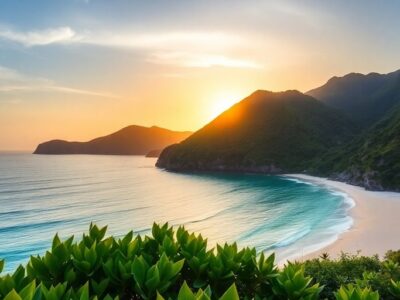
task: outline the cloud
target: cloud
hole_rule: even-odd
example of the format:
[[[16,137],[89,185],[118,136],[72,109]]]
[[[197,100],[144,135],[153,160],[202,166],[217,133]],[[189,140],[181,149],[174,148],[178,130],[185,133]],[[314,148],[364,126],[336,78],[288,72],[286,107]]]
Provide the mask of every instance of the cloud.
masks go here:
[[[78,34],[68,26],[38,31],[22,32],[0,29],[0,38],[19,43],[27,47],[42,46],[58,43],[69,44],[75,43],[79,44],[126,49],[131,49],[141,51],[148,55],[146,61],[155,64],[161,64],[176,65],[182,67],[198,68],[217,67],[246,68],[261,68],[260,64],[244,58],[238,58],[236,53],[246,49],[247,45],[253,45],[247,39],[237,34],[231,34],[226,32],[208,31],[179,31],[157,32],[145,32],[139,33],[135,32],[83,31]]]
[[[58,43],[70,43],[79,41],[80,37],[69,27],[60,27],[56,28],[52,28],[43,30],[35,31],[21,32],[8,29],[0,29],[0,38],[8,40],[22,44],[27,47],[36,46],[40,46]]]
[[[149,61],[158,64],[166,64],[175,65],[183,67],[205,68],[214,67],[242,68],[248,68],[257,69],[262,68],[262,66],[253,61],[244,59],[231,58],[226,56],[200,53],[174,52],[166,52],[164,53],[159,53],[153,54]]]
[[[111,94],[88,90],[69,87],[61,85],[51,80],[44,78],[36,78],[24,75],[19,72],[18,71],[0,66],[0,93],[21,92],[30,92],[34,91],[39,92],[53,92],[73,94],[78,94],[97,97],[112,98],[119,98],[119,96]]]
[[[242,44],[242,38],[237,36],[221,32],[185,31],[153,32],[142,33],[113,31],[94,31],[83,30],[79,34],[69,27],[48,28],[43,30],[29,31],[25,32],[21,31],[17,31],[0,27],[0,38],[16,42],[28,46],[40,46],[58,43],[78,43],[112,47],[144,49],[192,49],[196,48],[207,49],[219,49],[230,48]]]
[[[84,43],[104,46],[108,47],[131,48],[146,51],[148,55],[146,61],[155,64],[163,64],[191,68],[227,67],[236,68],[249,68],[254,69],[263,67],[259,63],[243,58],[239,58],[234,54],[227,55],[226,53],[236,52],[243,49],[247,44],[245,39],[240,36],[222,32],[183,31],[181,32],[147,33],[148,34],[121,34],[99,33],[95,35],[89,33],[79,42]]]
[[[174,49],[174,50],[178,49],[182,50],[187,49],[209,49],[220,50],[239,46],[243,42],[241,37],[223,32],[186,31],[173,31],[171,32],[126,33],[104,32],[91,33],[89,31],[79,42],[104,46],[131,48],[154,49]]]

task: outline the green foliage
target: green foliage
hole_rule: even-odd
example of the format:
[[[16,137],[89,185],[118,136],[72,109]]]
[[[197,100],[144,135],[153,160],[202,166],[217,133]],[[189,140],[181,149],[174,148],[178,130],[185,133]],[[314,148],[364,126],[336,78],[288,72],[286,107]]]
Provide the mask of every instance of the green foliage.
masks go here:
[[[386,260],[390,260],[396,263],[400,264],[400,250],[395,251],[391,250],[390,250],[386,253],[385,258]]]
[[[313,173],[332,177],[332,174],[340,174],[339,179],[359,185],[363,185],[372,189],[383,189],[396,191],[400,191],[400,103],[390,111],[377,123],[372,126],[357,138],[341,146],[333,148],[328,152],[314,161],[313,166]]]
[[[374,292],[369,288],[365,288],[363,289],[359,287],[354,287],[354,286],[350,284],[350,285],[341,287],[338,292],[335,293],[336,300],[379,300],[379,294],[378,292]]]
[[[391,287],[389,289],[391,294],[395,297],[397,298],[395,299],[400,299],[400,281],[394,282],[396,281],[391,280]]]
[[[320,283],[324,288],[321,293],[321,298],[334,299],[332,294],[342,286],[346,286],[352,284],[362,288],[370,287],[374,290],[378,291],[381,297],[386,300],[396,299],[390,292],[391,284],[391,280],[400,280],[400,269],[398,264],[390,260],[380,261],[377,256],[369,257],[354,255],[343,254],[338,260],[325,259],[313,259],[304,263],[306,275],[313,277],[315,281]]]
[[[177,299],[178,300],[211,300],[211,297],[212,293],[209,287],[205,290],[200,289],[195,293],[192,291],[185,281],[181,287],[178,294]],[[235,284],[232,284],[219,299],[220,300],[239,300],[239,297]],[[158,292],[156,300],[165,300]]]
[[[277,282],[278,284],[273,287],[275,294],[280,296],[284,299],[296,300],[300,299],[305,300],[311,300],[318,299],[319,295],[322,290],[318,283],[313,285],[312,284],[312,277],[304,275],[304,266],[299,264],[295,264],[289,263],[280,273],[277,278]]]
[[[169,260],[165,253],[163,253],[160,259],[154,265],[150,266],[143,256],[136,257],[132,264],[132,273],[135,280],[135,290],[142,298],[147,299],[155,295],[157,291],[161,293],[165,292],[174,282],[184,263],[184,259],[176,262],[173,262]]]
[[[84,234],[80,240],[75,242],[72,237],[62,240],[56,235],[53,240],[51,249],[42,256],[32,256],[26,267],[20,266],[12,273],[0,275],[0,299],[15,300],[125,300],[147,299],[210,300],[216,299],[225,300],[247,299],[264,300],[301,300],[328,299],[375,300],[377,294],[371,290],[377,290],[383,299],[398,299],[400,292],[399,265],[397,261],[389,260],[381,261],[376,257],[371,258],[343,255],[339,261],[333,261],[326,257],[302,263],[288,263],[282,270],[276,267],[274,253],[266,257],[263,252],[258,256],[254,248],[239,249],[236,243],[219,245],[209,250],[206,238],[186,231],[183,227],[179,227],[176,232],[167,224],[160,226],[154,223],[151,236],[134,236],[132,231],[121,238],[106,237],[106,227],[100,228],[91,223],[88,234]],[[0,259],[0,271],[5,263]]]

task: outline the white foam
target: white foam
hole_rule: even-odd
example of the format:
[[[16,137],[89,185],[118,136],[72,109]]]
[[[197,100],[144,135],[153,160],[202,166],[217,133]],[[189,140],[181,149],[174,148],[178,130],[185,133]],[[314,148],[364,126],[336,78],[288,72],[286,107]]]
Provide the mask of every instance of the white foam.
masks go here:
[[[288,246],[287,249],[275,250],[279,251],[278,256],[278,261],[280,264],[284,263],[288,260],[295,259],[322,249],[332,244],[337,241],[340,235],[347,231],[353,226],[354,222],[353,218],[349,214],[350,210],[355,207],[356,203],[352,197],[348,194],[332,187],[326,184],[317,183],[310,180],[296,178],[284,175],[286,176],[280,176],[287,180],[299,183],[321,187],[330,192],[332,195],[340,197],[346,217],[338,219],[336,224],[332,224],[328,227],[314,234],[310,234],[306,239],[298,239],[292,243],[287,243],[286,240],[281,242],[281,246]],[[332,223],[336,220],[332,219]],[[304,238],[307,235],[303,235]]]

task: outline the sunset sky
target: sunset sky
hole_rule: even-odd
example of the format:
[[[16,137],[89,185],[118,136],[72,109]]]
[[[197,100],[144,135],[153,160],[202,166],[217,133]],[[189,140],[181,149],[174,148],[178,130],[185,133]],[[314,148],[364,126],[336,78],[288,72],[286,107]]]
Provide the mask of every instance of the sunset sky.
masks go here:
[[[257,89],[278,90],[295,89],[304,91],[323,84],[332,76],[355,72],[367,73],[373,71],[386,73],[400,68],[400,1],[135,1],[66,0],[62,1],[23,1],[5,0],[0,2],[0,150],[33,150],[38,143],[49,139],[86,140],[110,133],[130,124],[149,126],[156,125],[175,130],[196,130],[232,104]]]

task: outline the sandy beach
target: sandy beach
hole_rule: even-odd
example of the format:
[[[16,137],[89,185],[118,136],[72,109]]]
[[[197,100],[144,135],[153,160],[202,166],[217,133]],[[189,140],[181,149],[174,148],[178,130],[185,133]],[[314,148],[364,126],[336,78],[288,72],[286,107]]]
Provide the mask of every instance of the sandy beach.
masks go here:
[[[362,255],[372,255],[377,254],[382,258],[388,250],[395,250],[400,249],[400,235],[398,231],[400,227],[400,193],[388,192],[374,192],[365,190],[364,188],[322,178],[299,174],[289,174],[288,177],[296,178],[302,180],[312,182],[316,184],[325,185],[345,193],[353,199],[356,205],[351,209],[350,214],[354,221],[353,225],[350,229],[339,236],[337,241],[326,247],[303,257],[305,259],[317,257],[325,252],[329,254],[331,258],[337,257],[342,251],[354,254],[360,250]]]

